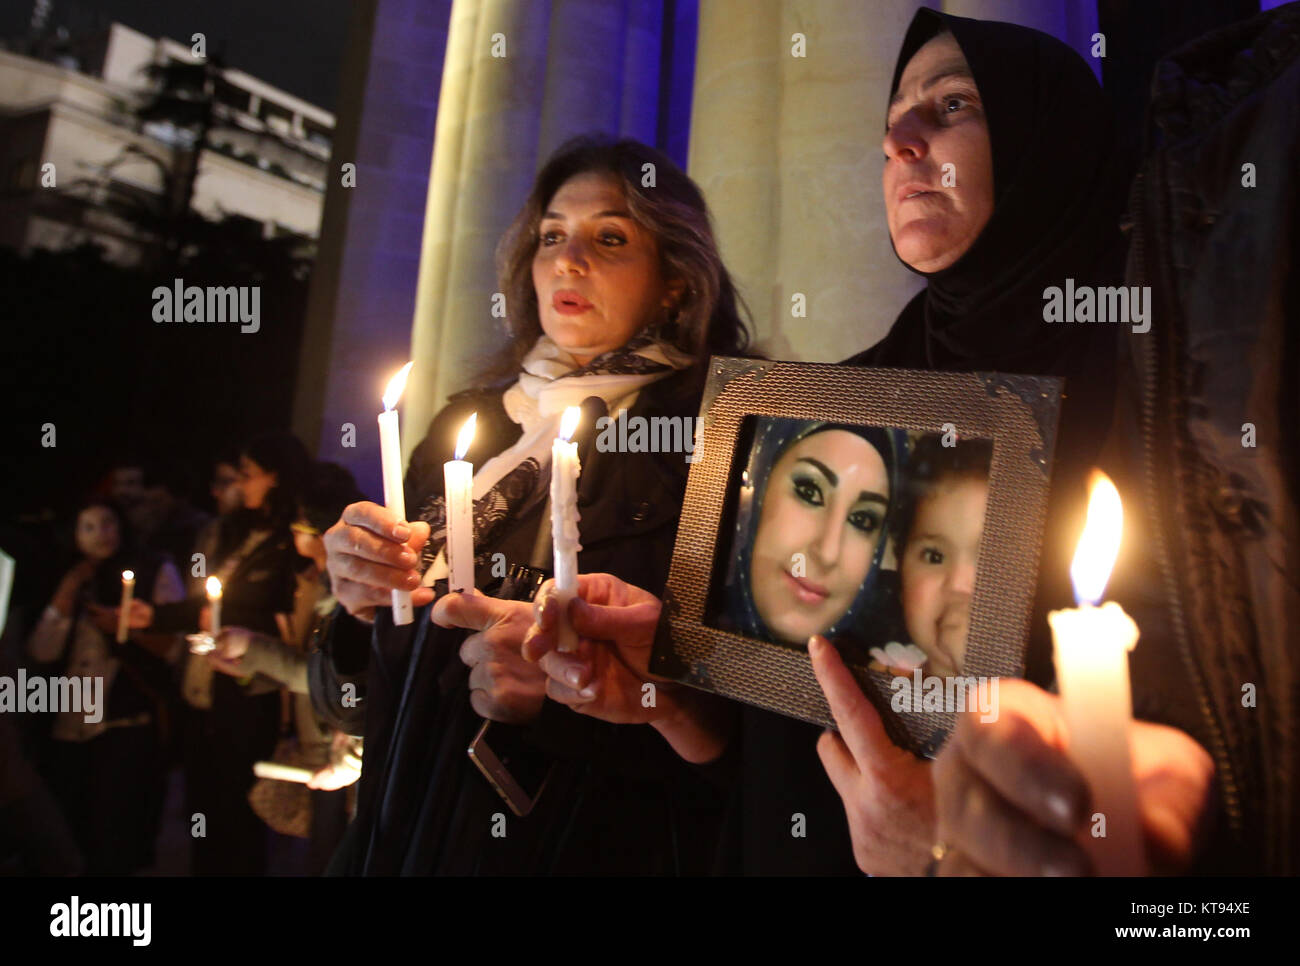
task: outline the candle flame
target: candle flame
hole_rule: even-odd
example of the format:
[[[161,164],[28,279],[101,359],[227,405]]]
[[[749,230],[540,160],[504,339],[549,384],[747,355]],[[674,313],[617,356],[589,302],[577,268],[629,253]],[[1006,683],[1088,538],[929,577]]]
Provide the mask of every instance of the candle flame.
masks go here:
[[[216,599],[222,596],[223,590],[221,581],[216,576],[209,576],[206,581],[206,592],[209,599]]]
[[[133,571],[129,570],[124,570],[122,573],[122,581],[133,581],[135,578]]]
[[[570,406],[565,411],[562,418],[559,432],[559,436],[566,441],[570,441],[576,429],[581,417],[581,411],[580,407]]]
[[[1070,570],[1077,603],[1099,604],[1117,557],[1123,529],[1123,514],[1122,505],[1117,489],[1104,473],[1094,470],[1090,482],[1090,492],[1086,520]]]
[[[465,422],[458,435],[454,456],[454,460],[463,460],[474,438],[477,414],[475,411]]]
[[[397,404],[403,391],[410,371],[414,361],[410,361],[401,368],[390,380],[382,397],[385,410],[392,410]]]

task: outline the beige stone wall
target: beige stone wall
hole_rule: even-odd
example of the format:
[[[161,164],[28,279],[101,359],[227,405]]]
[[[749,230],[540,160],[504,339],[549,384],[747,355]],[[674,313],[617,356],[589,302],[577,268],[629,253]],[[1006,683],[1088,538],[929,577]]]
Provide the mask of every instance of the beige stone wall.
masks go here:
[[[855,0],[701,0],[689,168],[711,204],[723,254],[753,314],[759,349],[775,358],[835,362],[876,342],[888,329],[900,308],[921,285],[896,259],[889,245],[880,184],[885,103],[897,48],[918,3],[894,0],[866,3]],[[806,298],[806,318],[792,315],[796,293]],[[804,35],[803,57],[795,48],[794,34]]]

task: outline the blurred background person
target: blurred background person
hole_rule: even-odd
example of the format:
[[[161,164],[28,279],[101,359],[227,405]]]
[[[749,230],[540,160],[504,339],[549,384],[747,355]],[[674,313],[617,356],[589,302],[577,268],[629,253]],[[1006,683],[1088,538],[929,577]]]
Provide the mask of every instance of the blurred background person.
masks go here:
[[[290,763],[312,768],[318,772],[311,793],[310,843],[304,870],[309,874],[321,874],[345,832],[348,816],[346,787],[360,778],[359,757],[360,739],[348,735],[362,733],[358,715],[347,713],[362,702],[344,703],[338,689],[325,682],[337,680],[338,670],[330,665],[332,655],[315,647],[321,629],[338,604],[331,590],[322,535],[342,514],[346,506],[364,499],[351,473],[335,463],[315,463],[304,486],[299,515],[291,526],[295,548],[307,565],[299,570],[291,639],[286,642],[278,637],[233,626],[223,627],[216,649],[208,658],[214,668],[237,679],[258,673],[287,688],[293,699],[292,721],[296,742]]]
[[[116,639],[123,570],[134,571],[138,596],[159,606],[181,599],[184,590],[173,563],[161,554],[131,545],[128,526],[117,507],[98,498],[83,505],[76,516],[75,537],[80,557],[63,578],[28,641],[28,651],[39,673],[103,680],[103,706],[90,716],[83,711],[60,710],[54,717],[45,772],[85,859],[85,870],[92,874],[128,874],[151,864],[163,793],[162,746],[172,725],[169,707],[170,674],[164,660],[132,639],[119,646]]]
[[[252,764],[273,755],[282,712],[278,687],[265,679],[216,677],[207,658],[190,654],[185,661],[181,691],[187,709],[183,752],[187,815],[205,815],[205,834],[193,838],[192,871],[197,874],[261,874],[266,868],[266,829],[248,804],[247,794],[254,780]],[[298,495],[310,460],[301,442],[289,433],[272,433],[254,439],[241,450],[238,473],[243,506],[221,520],[214,556],[205,561],[204,576],[218,576],[223,588],[221,622],[284,639],[290,638],[299,559],[289,526],[298,514]],[[154,630],[165,631],[208,630],[211,619],[206,597],[196,593],[180,605],[159,609],[145,618]]]
[[[194,566],[193,554],[201,554],[204,562],[215,558],[223,519],[243,508],[243,494],[239,482],[238,456],[231,454],[223,454],[216,459],[213,465],[209,485],[209,494],[212,500],[214,514],[197,532],[194,543],[184,559],[176,561],[188,575],[188,581],[191,595],[201,595],[205,590],[206,565],[201,568]]]

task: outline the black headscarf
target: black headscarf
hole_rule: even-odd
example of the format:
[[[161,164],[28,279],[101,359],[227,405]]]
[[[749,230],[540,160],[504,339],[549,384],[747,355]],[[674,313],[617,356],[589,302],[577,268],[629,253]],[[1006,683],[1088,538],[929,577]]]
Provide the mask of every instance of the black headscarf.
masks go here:
[[[995,211],[971,248],[949,268],[926,275],[928,286],[907,305],[884,340],[847,362],[853,365],[1054,375],[1065,379],[1042,554],[1025,673],[1033,681],[1051,680],[1051,647],[1045,613],[1072,602],[1068,568],[1086,500],[1085,480],[1110,426],[1115,396],[1116,355],[1123,325],[1050,323],[1043,321],[1043,290],[1073,277],[1076,285],[1122,285],[1124,246],[1119,230],[1126,178],[1117,150],[1109,104],[1085,60],[1060,41],[1028,27],[956,17],[923,8],[916,13],[901,47],[891,87],[891,97],[908,62],[921,46],[947,28],[966,57],[983,103],[991,140]]]
[[[1118,227],[1124,182],[1115,159],[1113,121],[1109,104],[1090,68],[1078,54],[1056,38],[1024,26],[959,18],[924,8],[916,12],[900,50],[890,91],[892,97],[907,63],[922,46],[946,28],[953,36],[969,64],[984,107],[991,142],[995,206],[991,218],[970,249],[951,266],[935,273],[921,273],[928,286],[908,304],[883,342],[852,361],[856,364],[1067,375],[1098,325],[1047,324],[1043,320],[1043,290],[1073,276],[1077,285],[1114,284],[1123,266]]]

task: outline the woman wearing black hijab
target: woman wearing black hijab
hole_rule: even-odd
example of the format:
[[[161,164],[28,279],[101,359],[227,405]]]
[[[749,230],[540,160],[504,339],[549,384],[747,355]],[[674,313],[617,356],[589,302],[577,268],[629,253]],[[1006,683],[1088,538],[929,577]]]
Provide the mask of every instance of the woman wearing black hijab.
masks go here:
[[[1082,517],[1084,478],[1100,447],[1113,408],[1116,327],[1044,322],[1045,290],[1074,278],[1075,286],[1119,284],[1124,252],[1118,228],[1124,180],[1114,161],[1112,121],[1104,95],[1086,63],[1061,41],[1025,27],[957,18],[922,8],[907,32],[893,76],[883,178],[891,240],[901,261],[927,279],[927,287],[907,305],[885,339],[846,364],[956,371],[995,371],[1062,376],[1066,383],[1036,607],[1027,665],[1031,680],[1049,673],[1045,610],[1069,602],[1067,540]],[[738,804],[722,868],[758,874],[903,873],[923,871],[935,833],[930,765],[891,743],[880,720],[832,648],[814,641],[809,654],[841,724],[842,736],[754,708],[743,709],[741,727],[712,768],[738,782]],[[647,630],[635,609],[591,608],[578,603],[573,610],[592,613],[624,662],[633,662]],[[567,675],[577,670],[580,682],[602,679],[587,666],[555,652],[542,658],[557,701]],[[569,705],[612,713],[606,695],[579,700],[571,690]],[[549,634],[540,634],[526,649],[535,655],[550,647]],[[824,770],[808,751],[816,742]]]
[[[908,29],[894,73],[885,140],[884,193],[892,244],[901,262],[928,280],[880,343],[846,362],[853,365],[1054,375],[1066,380],[1025,676],[1040,683],[1051,679],[1051,646],[1046,613],[1073,603],[1068,576],[1070,558],[1086,505],[1086,478],[1110,426],[1114,400],[1118,326],[1044,321],[1047,290],[1074,280],[1075,289],[1122,284],[1124,250],[1119,225],[1125,179],[1117,162],[1111,109],[1090,68],[1073,50],[1049,35],[1017,25],[971,20],[921,9]],[[917,823],[914,798],[892,795],[871,773],[882,758],[892,759],[901,772],[896,787],[914,795],[930,784],[929,765],[895,757],[871,706],[846,693],[860,717],[857,736],[826,734],[818,741],[819,754],[847,809],[859,866],[865,871],[905,871],[887,857],[918,856],[921,830],[932,822],[931,810]],[[852,682],[830,648],[813,647],[813,664],[829,698]],[[915,825],[909,842],[882,841],[872,829],[904,812]],[[987,220],[971,235],[980,207],[977,190],[993,200]],[[957,185],[948,191],[942,174],[949,163]]]

